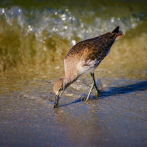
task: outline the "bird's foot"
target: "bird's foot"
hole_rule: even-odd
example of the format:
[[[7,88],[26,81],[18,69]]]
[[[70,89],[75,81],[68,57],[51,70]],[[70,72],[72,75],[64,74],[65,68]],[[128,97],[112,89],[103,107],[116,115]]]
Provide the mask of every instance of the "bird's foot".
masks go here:
[[[54,106],[54,108],[58,108],[58,103],[55,103]]]
[[[85,95],[82,95],[80,99],[82,100],[80,101],[85,101],[86,99]]]
[[[101,92],[100,90],[96,89],[97,91],[97,97],[100,96]]]
[[[89,100],[91,92],[90,94],[88,94],[87,98],[85,98],[84,102],[85,100],[85,102]]]
[[[90,97],[90,95],[86,96],[88,97],[84,96],[81,96],[81,100],[83,101],[87,101]]]

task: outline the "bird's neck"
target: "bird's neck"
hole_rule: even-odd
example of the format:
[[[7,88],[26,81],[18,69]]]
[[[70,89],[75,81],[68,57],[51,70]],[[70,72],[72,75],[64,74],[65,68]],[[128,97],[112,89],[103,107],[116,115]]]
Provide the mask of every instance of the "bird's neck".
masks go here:
[[[70,75],[72,76],[68,75],[65,74],[62,78],[63,78],[63,84],[66,90],[67,87],[78,79],[78,76],[76,76]]]

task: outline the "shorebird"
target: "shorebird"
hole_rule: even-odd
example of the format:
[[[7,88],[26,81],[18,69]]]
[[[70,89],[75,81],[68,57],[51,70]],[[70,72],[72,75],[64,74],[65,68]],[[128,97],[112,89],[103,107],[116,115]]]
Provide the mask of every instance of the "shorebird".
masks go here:
[[[97,94],[97,96],[100,92],[97,87],[94,75],[94,71],[95,69],[108,54],[110,51],[110,49],[114,42],[122,37],[123,35],[122,31],[119,31],[119,26],[117,26],[113,31],[93,38],[82,41],[73,46],[67,54],[64,59],[64,65],[65,75],[55,82],[54,86],[55,98],[54,108],[57,108],[59,104],[59,100],[61,96],[68,86],[77,80],[81,75],[90,73],[93,80],[90,90],[86,99],[86,102],[89,98],[93,88],[95,87]]]

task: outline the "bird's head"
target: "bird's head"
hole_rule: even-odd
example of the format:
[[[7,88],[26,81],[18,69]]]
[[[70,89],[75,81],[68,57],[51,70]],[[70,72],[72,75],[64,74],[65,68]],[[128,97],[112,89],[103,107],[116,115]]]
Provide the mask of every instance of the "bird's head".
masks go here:
[[[60,79],[56,81],[54,85],[55,99],[55,103],[54,108],[58,107],[58,103],[60,98],[62,94],[65,90],[65,87],[64,78],[60,78]]]
[[[54,87],[54,91],[56,95],[57,96],[61,96],[65,88],[63,81],[63,78],[61,78],[55,82]]]

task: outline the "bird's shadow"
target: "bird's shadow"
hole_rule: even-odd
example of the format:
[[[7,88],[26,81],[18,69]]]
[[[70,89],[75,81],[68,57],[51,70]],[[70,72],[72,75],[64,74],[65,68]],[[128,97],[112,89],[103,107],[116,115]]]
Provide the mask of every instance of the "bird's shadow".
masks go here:
[[[123,86],[119,87],[112,87],[108,88],[111,90],[105,91],[101,91],[101,93],[99,97],[94,96],[89,100],[93,100],[106,98],[110,96],[115,96],[121,94],[125,94],[134,92],[147,90],[147,81],[141,81],[143,82],[138,82],[136,83]],[[66,106],[81,102],[82,100],[83,102],[83,96],[81,96],[81,97],[74,101],[70,103],[65,104],[58,106],[61,107]],[[87,95],[84,95],[85,98]]]

